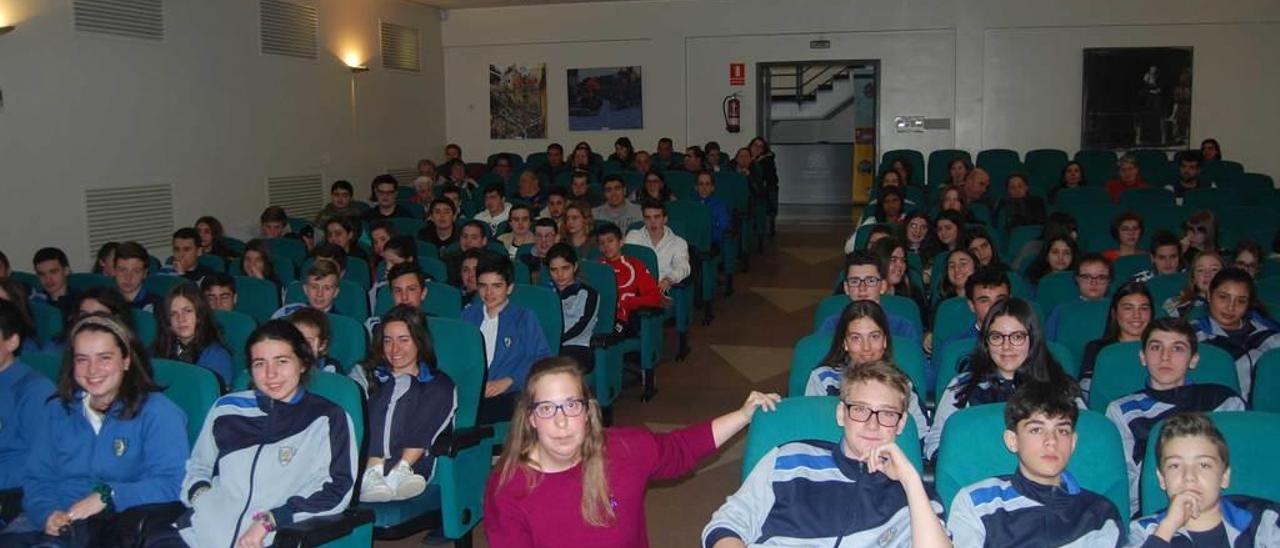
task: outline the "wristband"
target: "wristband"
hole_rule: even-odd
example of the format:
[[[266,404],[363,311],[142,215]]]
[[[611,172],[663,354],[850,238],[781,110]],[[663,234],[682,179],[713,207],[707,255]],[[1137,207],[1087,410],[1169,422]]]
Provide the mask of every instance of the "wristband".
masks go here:
[[[93,485],[92,492],[93,492],[98,494],[102,503],[103,503],[106,511],[110,512],[114,512],[113,491],[108,485],[102,483]]]
[[[269,511],[260,511],[253,516],[253,520],[259,522],[263,525],[265,532],[270,533],[274,532],[276,529],[274,517],[272,515]]]

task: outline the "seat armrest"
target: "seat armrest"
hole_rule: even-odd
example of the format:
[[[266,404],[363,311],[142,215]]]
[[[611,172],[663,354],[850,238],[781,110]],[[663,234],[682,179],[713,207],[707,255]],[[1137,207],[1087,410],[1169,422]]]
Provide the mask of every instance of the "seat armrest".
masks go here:
[[[591,336],[590,343],[590,347],[594,349],[602,349],[610,347],[618,343],[619,339],[617,333],[611,332],[609,333],[596,333]]]
[[[438,457],[455,457],[464,450],[479,444],[480,442],[493,436],[494,431],[493,427],[488,425],[451,430],[439,436],[430,449],[432,455]]]
[[[665,309],[660,307],[641,307],[632,311],[632,314],[635,314],[642,318],[648,318],[657,317],[665,315]]]
[[[157,503],[135,506],[118,513],[116,521],[118,533],[123,541],[122,546],[142,545],[135,540],[148,538],[152,533],[168,527],[184,513],[188,510],[182,503],[176,502]]]
[[[314,517],[282,527],[277,530],[273,547],[315,547],[340,539],[362,525],[373,522],[374,516],[372,511],[364,508],[349,508],[338,514]]]

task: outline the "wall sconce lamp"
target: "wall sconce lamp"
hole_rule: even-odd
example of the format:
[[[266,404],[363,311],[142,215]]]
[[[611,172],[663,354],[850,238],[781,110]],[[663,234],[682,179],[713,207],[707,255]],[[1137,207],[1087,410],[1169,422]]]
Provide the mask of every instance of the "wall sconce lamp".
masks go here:
[[[357,74],[367,72],[371,69],[367,66],[360,65],[362,66],[349,66],[350,70],[353,74]]]
[[[9,33],[16,29],[16,26],[12,25],[6,26],[0,26],[0,35],[4,35]]]

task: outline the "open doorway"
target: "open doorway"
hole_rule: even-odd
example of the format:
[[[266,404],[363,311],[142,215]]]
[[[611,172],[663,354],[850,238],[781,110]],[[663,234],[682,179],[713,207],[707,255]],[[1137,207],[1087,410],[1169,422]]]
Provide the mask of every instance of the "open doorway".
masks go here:
[[[758,63],[759,133],[769,141],[776,156],[779,175],[779,217],[788,221],[848,221],[853,214],[853,205],[865,203],[874,178],[878,113],[878,89],[879,61],[824,61]]]

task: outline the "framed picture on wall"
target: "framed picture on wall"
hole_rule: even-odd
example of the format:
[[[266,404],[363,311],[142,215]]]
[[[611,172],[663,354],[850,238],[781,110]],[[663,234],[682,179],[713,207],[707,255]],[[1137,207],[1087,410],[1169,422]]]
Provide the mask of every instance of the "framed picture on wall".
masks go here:
[[[641,66],[602,68],[580,68],[567,70],[568,109],[569,129],[575,131],[638,129],[643,128],[643,111]]]
[[[1083,53],[1083,92],[1082,149],[1177,148],[1185,148],[1188,144],[1191,108],[1193,47],[1141,47],[1137,48],[1086,48]]]
[[[514,64],[504,67],[490,64],[489,69],[491,139],[540,139],[546,137],[546,92],[545,63],[525,65]]]

